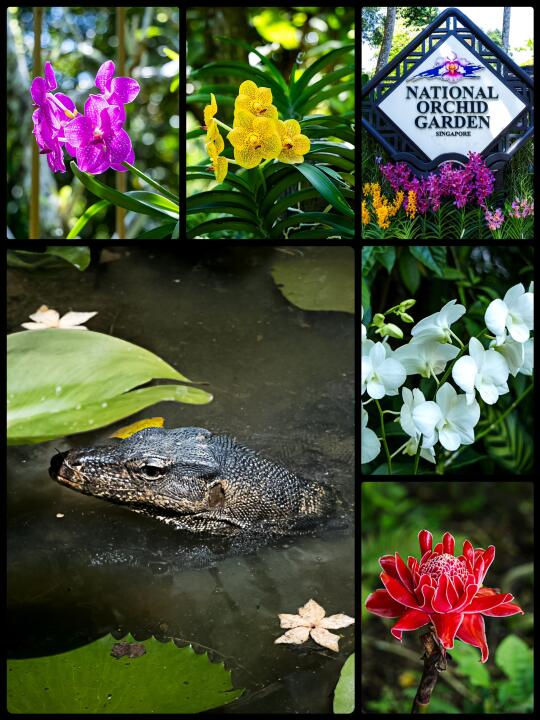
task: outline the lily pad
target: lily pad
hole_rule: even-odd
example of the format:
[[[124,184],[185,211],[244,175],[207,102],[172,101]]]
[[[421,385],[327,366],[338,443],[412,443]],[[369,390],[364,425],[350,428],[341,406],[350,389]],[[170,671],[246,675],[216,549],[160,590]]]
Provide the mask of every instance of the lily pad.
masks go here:
[[[313,247],[301,248],[302,255],[292,255],[277,261],[272,269],[272,276],[280,291],[289,302],[304,310],[321,311],[339,311],[354,313],[354,252],[351,247]]]
[[[8,250],[7,260],[8,266],[30,270],[39,269],[55,269],[61,267],[66,267],[66,264],[70,264],[81,271],[85,270],[88,266],[91,260],[90,249],[88,246],[48,246],[44,252],[40,252],[17,250]]]
[[[349,714],[353,712],[355,707],[354,692],[355,658],[354,653],[348,657],[342,668],[340,676],[334,694],[334,699],[333,710],[335,714]]]
[[[52,329],[10,334],[7,339],[8,442],[14,444],[38,442],[96,429],[117,421],[158,402],[165,400],[195,404],[204,404],[212,401],[212,395],[200,389],[187,385],[170,384],[138,388],[153,379],[160,378],[188,383],[192,382],[170,365],[148,350],[109,335],[88,331]]]
[[[12,660],[8,661],[8,711],[12,713],[87,714],[120,713],[197,713],[229,703],[239,697],[244,690],[232,687],[231,675],[221,663],[212,663],[206,653],[199,655],[189,646],[179,649],[172,642],[162,643],[152,638],[136,644],[137,652],[120,653],[115,651],[121,643],[116,639],[108,635],[92,643],[68,652],[45,657]],[[134,639],[129,635],[122,643],[134,643]]]

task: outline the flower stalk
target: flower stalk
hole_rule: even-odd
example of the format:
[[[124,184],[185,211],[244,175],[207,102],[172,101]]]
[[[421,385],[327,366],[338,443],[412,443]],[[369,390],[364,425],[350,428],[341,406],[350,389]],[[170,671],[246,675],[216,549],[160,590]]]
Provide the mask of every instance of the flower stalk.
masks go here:
[[[448,654],[438,641],[434,628],[431,626],[428,632],[420,636],[424,649],[423,659],[424,661],[424,666],[422,675],[413,704],[411,712],[414,714],[424,714],[428,712],[431,697],[439,676],[439,672],[446,670]]]

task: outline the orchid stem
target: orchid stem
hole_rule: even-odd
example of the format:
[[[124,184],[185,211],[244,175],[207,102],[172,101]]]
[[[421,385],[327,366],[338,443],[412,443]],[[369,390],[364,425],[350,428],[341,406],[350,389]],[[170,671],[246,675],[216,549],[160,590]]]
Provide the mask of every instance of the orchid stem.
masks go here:
[[[215,118],[213,118],[216,123],[228,131],[232,131],[232,128],[221,121],[214,117]]]
[[[421,451],[422,439],[418,439],[418,445],[415,457],[414,468],[414,475],[418,475],[418,468],[420,455]]]
[[[126,167],[132,172],[137,175],[141,178],[148,184],[155,188],[163,195],[174,202],[175,204],[179,204],[179,197],[170,192],[158,183],[141,171],[134,166],[129,163],[125,161],[121,163]]]
[[[386,452],[387,460],[388,474],[392,475],[392,466],[391,457],[388,446],[386,438],[384,422],[384,416],[379,401],[375,399],[376,404],[378,408],[380,416],[382,441]]]

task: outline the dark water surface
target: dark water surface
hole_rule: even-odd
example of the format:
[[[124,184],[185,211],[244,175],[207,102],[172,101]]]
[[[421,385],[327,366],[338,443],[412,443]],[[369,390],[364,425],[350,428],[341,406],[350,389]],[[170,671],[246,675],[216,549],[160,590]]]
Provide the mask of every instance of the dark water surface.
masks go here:
[[[125,339],[154,352],[214,395],[210,405],[160,403],[112,427],[48,443],[8,448],[8,648],[11,657],[39,656],[65,651],[115,630],[130,632],[138,639],[173,636],[210,649],[232,670],[234,685],[248,689],[243,699],[215,712],[330,712],[333,689],[345,658],[353,649],[353,628],[344,629],[339,655],[310,643],[298,647],[272,644],[281,633],[277,614],[292,612],[313,597],[331,614],[342,612],[354,616],[353,597],[354,319],[344,312],[305,312],[287,303],[273,283],[269,270],[280,252],[269,248],[250,249],[238,248],[182,251],[182,256],[132,248],[122,261],[91,267],[84,273],[71,270],[35,274],[10,269],[8,280],[8,330],[13,333],[42,302],[59,311],[99,311],[88,327]],[[58,450],[102,442],[117,427],[154,414],[164,416],[166,427],[199,426],[225,434],[302,474],[328,482],[339,489],[349,511],[347,528],[326,528],[314,535],[276,541],[247,555],[225,555],[215,561],[215,548],[123,507],[77,493],[52,481],[47,474],[50,457]]]

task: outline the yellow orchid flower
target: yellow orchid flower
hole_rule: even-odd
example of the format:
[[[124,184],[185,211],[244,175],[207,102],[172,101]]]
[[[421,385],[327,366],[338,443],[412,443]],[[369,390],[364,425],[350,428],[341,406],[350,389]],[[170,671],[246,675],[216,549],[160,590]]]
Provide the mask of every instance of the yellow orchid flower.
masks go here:
[[[204,119],[206,128],[209,130],[212,125],[215,125],[212,118],[217,114],[218,109],[215,97],[213,93],[211,93],[211,101],[210,105],[205,106],[204,111]]]
[[[208,153],[212,161],[212,165],[210,167],[214,172],[217,182],[222,183],[227,174],[228,170],[228,159],[219,155],[214,143],[210,143],[206,145]]]
[[[258,88],[253,81],[249,80],[244,82],[240,85],[239,94],[235,100],[235,118],[237,111],[245,111],[259,117],[277,119],[278,115],[277,108],[272,103],[272,93],[270,89],[265,87]]]
[[[212,120],[210,125],[208,128],[207,133],[206,148],[209,153],[209,146],[212,145],[212,147],[216,149],[218,155],[220,153],[225,149],[224,141],[220,133],[216,122]]]
[[[286,121],[276,120],[275,124],[280,137],[282,148],[278,158],[281,162],[288,163],[304,163],[304,157],[302,156],[309,152],[310,148],[310,141],[305,135],[301,134],[300,124],[294,118]]]
[[[268,118],[255,116],[245,111],[240,110],[236,113],[233,129],[228,133],[227,138],[234,147],[235,162],[247,169],[257,166],[263,159],[273,159],[277,157],[283,148],[277,131],[275,122]]]

